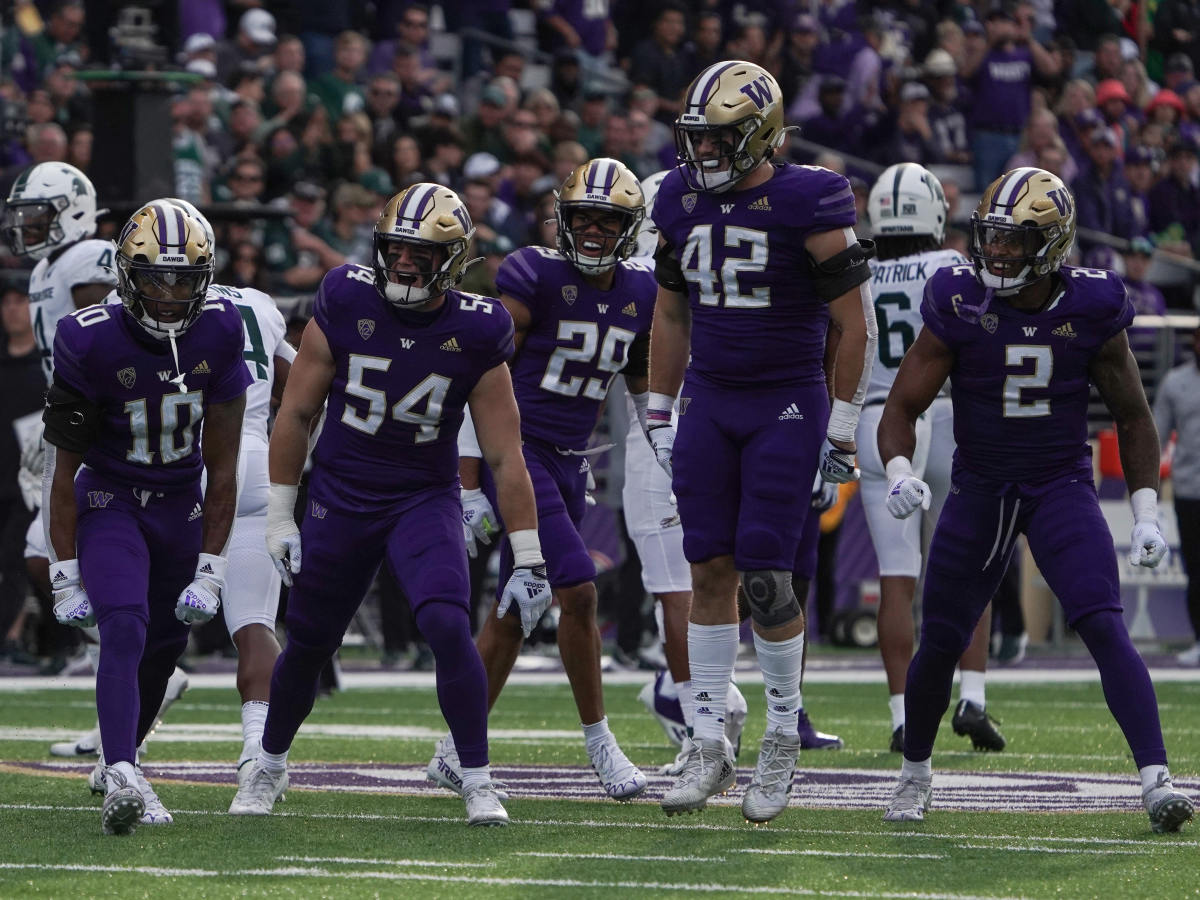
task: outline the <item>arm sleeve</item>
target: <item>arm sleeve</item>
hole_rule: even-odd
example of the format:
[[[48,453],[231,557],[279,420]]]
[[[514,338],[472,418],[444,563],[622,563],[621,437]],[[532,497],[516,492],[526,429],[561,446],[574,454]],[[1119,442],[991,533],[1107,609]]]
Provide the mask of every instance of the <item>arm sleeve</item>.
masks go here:
[[[478,441],[469,405],[464,405],[463,410],[463,420],[458,433],[457,445],[460,457],[482,458],[482,453]]]
[[[621,370],[624,375],[635,377],[643,377],[648,376],[650,336],[648,330],[638,334],[629,347],[626,364]]]

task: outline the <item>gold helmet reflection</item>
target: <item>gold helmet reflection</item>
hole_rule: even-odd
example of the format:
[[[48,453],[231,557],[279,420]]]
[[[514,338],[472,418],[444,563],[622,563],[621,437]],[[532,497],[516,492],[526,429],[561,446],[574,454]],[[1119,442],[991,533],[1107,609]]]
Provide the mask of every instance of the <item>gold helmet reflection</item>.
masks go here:
[[[475,229],[465,205],[453,190],[435,183],[417,183],[394,196],[385,206],[375,225],[373,264],[376,288],[387,301],[398,306],[417,306],[436,298],[459,282],[468,264],[467,255]],[[388,267],[388,252],[396,243],[435,249],[434,264],[430,270],[406,275]]]
[[[985,190],[971,220],[970,251],[978,280],[1001,295],[1012,294],[1059,269],[1071,251],[1076,235],[1076,210],[1073,196],[1061,179],[1048,171],[1032,167],[1021,167],[1005,173]],[[987,248],[1003,242],[1019,245],[1020,253],[1008,256],[988,255]],[[1011,275],[997,275],[988,270],[988,263],[1011,263],[1022,262],[1020,270]]]
[[[135,212],[126,223],[116,241],[116,264],[119,295],[127,311],[150,333],[159,338],[182,334],[192,325],[201,312],[206,292],[214,273],[214,250],[204,227],[185,210],[169,201],[154,201]]]
[[[678,157],[690,186],[698,190],[724,192],[752,171],[764,160],[770,158],[783,142],[784,130],[782,92],[775,78],[759,65],[743,61],[727,61],[711,65],[701,72],[686,90],[682,111],[675,121],[674,132]],[[697,157],[696,142],[703,134],[722,128],[731,128],[735,135],[729,152],[715,159],[701,160]]]
[[[584,273],[597,274],[610,270],[620,261],[628,258],[635,248],[637,232],[645,215],[644,195],[639,180],[622,162],[609,158],[596,158],[578,167],[567,178],[556,195],[557,242],[559,251]],[[580,208],[619,214],[622,224],[612,248],[602,246],[600,256],[589,256],[582,253],[578,238],[570,228],[572,213]]]

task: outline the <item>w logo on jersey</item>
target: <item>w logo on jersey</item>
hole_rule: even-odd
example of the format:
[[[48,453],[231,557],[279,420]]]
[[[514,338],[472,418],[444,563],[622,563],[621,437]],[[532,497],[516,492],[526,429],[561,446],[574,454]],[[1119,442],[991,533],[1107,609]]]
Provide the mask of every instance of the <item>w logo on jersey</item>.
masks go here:
[[[314,500],[311,501],[311,513],[314,518],[325,520],[328,510],[328,509],[321,504]]]
[[[740,88],[740,92],[746,95],[756,106],[760,110],[774,99],[767,76],[763,75]]]
[[[88,499],[89,507],[95,509],[101,509],[106,508],[114,496],[112,493],[100,491],[90,491],[87,493]]]

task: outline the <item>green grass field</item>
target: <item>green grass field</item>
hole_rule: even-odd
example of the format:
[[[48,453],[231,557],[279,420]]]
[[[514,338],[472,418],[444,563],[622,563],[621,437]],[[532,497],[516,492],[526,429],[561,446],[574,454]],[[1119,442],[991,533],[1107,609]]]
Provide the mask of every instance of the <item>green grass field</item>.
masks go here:
[[[144,765],[176,822],[121,838],[101,836],[98,803],[85,788],[85,763],[49,768],[48,741],[88,729],[95,721],[89,691],[0,691],[0,897],[555,897],[780,894],[847,897],[1200,897],[1200,843],[1194,822],[1177,835],[1151,834],[1124,739],[1108,714],[1097,683],[1032,684],[993,684],[988,699],[1011,745],[1003,754],[978,755],[944,723],[935,754],[934,808],[923,825],[885,826],[876,797],[886,796],[900,757],[882,751],[889,737],[882,685],[822,684],[806,688],[807,707],[819,728],[842,735],[845,751],[802,754],[792,808],[768,826],[753,828],[739,814],[740,787],[699,816],[666,819],[656,802],[667,780],[653,778],[649,798],[622,805],[603,799],[585,758],[568,687],[512,684],[493,713],[493,766],[542,766],[517,778],[508,808],[513,824],[505,829],[468,829],[461,800],[420,780],[442,723],[431,688],[353,689],[320,701],[291,753],[297,787],[269,819],[237,819],[224,814],[233,793],[232,762],[241,744],[234,689],[193,689],[173,708]],[[1200,683],[1163,683],[1158,691],[1173,773],[1195,793],[1200,766]],[[628,754],[648,772],[674,757],[659,728],[636,701],[637,685],[608,687],[610,721]],[[751,711],[739,768],[744,784],[763,728],[760,687],[745,685]],[[1038,791],[1063,810],[1039,813]]]

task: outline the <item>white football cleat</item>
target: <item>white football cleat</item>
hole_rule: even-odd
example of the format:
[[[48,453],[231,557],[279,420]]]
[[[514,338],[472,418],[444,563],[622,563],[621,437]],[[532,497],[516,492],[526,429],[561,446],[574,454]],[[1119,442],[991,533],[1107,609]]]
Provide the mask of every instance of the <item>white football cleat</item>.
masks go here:
[[[272,812],[275,801],[284,799],[284,793],[290,784],[287,770],[273,774],[267,770],[256,760],[251,765],[244,782],[239,788],[228,810],[230,815],[268,815]]]
[[[103,803],[101,819],[103,833],[107,835],[128,835],[134,832],[145,810],[145,803],[141,792],[136,783],[130,783],[123,774],[115,769],[110,769],[105,777],[110,788]]]
[[[1194,803],[1186,795],[1174,789],[1171,776],[1164,771],[1159,773],[1155,786],[1143,792],[1143,801],[1149,817],[1153,831],[1157,833],[1177,832],[1194,817]]]
[[[639,693],[638,698],[660,725],[669,741],[677,748],[686,745],[687,729],[677,695],[670,697],[664,687],[664,683],[671,683],[669,672],[664,669],[656,674],[655,678],[645,684]]]
[[[138,787],[142,794],[144,805],[144,811],[138,822],[143,825],[163,825],[173,823],[173,818],[171,814],[165,807],[149,782],[146,778],[140,764],[135,769]]]
[[[769,822],[780,814],[788,805],[797,760],[801,747],[800,737],[796,735],[786,735],[773,728],[764,735],[755,771],[742,803],[742,812],[747,821],[755,823]]]
[[[106,774],[107,768],[102,752],[99,758],[93,769],[87,778],[87,783],[92,795],[105,795],[107,792],[107,781]]]
[[[740,753],[741,738],[748,712],[748,706],[744,696],[734,682],[730,682],[726,699],[725,734],[732,748],[731,758],[736,760]]]
[[[73,740],[53,743],[48,750],[52,756],[73,758],[80,757],[96,756],[100,753],[101,745],[100,730],[97,722],[96,727]]]
[[[735,784],[736,775],[732,761],[726,750],[726,739],[718,741],[701,740],[695,744],[685,763],[684,769],[676,783],[666,793],[661,802],[664,812],[669,816],[684,812],[700,811],[705,808],[709,797],[725,792]]]
[[[931,780],[922,780],[902,776],[895,787],[883,820],[891,822],[923,821],[926,813],[931,806]]]
[[[462,768],[452,736],[448,734],[437,742],[434,755],[427,767],[426,773],[428,779],[462,797]],[[494,780],[490,783],[496,791],[501,802],[505,802],[509,799],[505,785]]]
[[[466,806],[469,826],[506,826],[509,822],[509,817],[504,807],[499,793],[493,783],[489,782],[484,784],[472,786],[464,790],[463,797]]]
[[[626,756],[617,743],[615,737],[610,736],[593,752],[588,752],[591,764],[608,796],[623,803],[630,800],[647,789],[647,781],[644,775]]]

